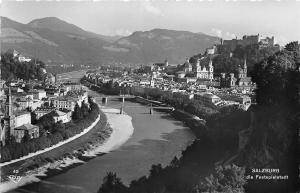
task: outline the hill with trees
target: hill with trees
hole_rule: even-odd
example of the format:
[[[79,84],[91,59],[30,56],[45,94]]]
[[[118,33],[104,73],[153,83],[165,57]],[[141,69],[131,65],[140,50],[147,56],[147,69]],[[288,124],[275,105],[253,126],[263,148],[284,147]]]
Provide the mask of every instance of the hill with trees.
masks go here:
[[[279,51],[279,47],[271,47],[259,48],[259,44],[253,45],[241,46],[237,46],[235,50],[231,53],[227,51],[218,50],[217,54],[211,56],[212,58],[214,68],[214,72],[218,74],[223,72],[228,73],[235,73],[238,68],[239,65],[243,65],[244,59],[245,58],[246,58],[248,70],[250,72],[252,71],[256,63],[257,63],[265,59]],[[198,57],[205,56],[202,54],[198,54],[191,57],[190,62],[194,63]],[[208,64],[209,61],[209,57],[202,62]]]
[[[20,62],[15,58],[14,58],[12,53],[8,51],[4,53],[1,53],[1,78],[4,80],[10,80],[19,78],[20,79],[26,80],[35,79],[42,80],[43,78],[43,73],[41,69],[45,68],[45,64],[41,61],[37,59],[36,61],[32,60],[29,62]]]
[[[248,129],[248,142],[239,155],[239,163],[243,164],[249,169],[245,174],[251,174],[250,168],[275,168],[280,170],[277,175],[288,175],[288,180],[257,180],[249,181],[247,188],[250,192],[294,192],[299,186],[299,130],[300,116],[299,112],[300,108],[300,74],[299,70],[300,64],[300,52],[298,42],[292,42],[286,45],[285,49],[256,64],[253,73],[253,80],[257,83],[256,97],[257,105],[253,107],[253,115],[250,127]]]

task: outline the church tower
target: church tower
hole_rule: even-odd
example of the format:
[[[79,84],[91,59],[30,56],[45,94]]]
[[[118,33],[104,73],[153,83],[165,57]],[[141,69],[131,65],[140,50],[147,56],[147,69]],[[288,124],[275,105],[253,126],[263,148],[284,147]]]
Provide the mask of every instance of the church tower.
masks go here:
[[[2,65],[1,60],[1,55],[0,57],[0,96],[4,95],[4,81],[2,79],[2,74],[1,69]]]
[[[186,62],[184,64],[184,71],[187,72],[192,72],[192,66],[189,61],[189,58],[186,58]]]
[[[195,68],[195,72],[196,78],[201,78],[201,69],[200,60],[198,57]]]
[[[246,57],[244,59],[243,71],[244,69],[244,76],[247,77],[247,70]]]
[[[239,63],[238,70],[238,78],[244,78],[244,70]]]
[[[8,136],[13,135],[14,129],[14,119],[12,103],[11,90],[10,86],[9,88],[6,100],[5,105],[4,127],[7,133],[9,130],[9,135],[5,135]]]
[[[165,59],[164,64],[166,66],[170,65],[168,64],[168,60],[166,59]]]
[[[6,99],[5,108],[5,117],[7,118],[12,116],[12,104],[11,91],[11,87],[7,88],[9,89],[8,92]]]
[[[211,58],[210,57],[209,66],[209,72],[208,73],[210,81],[211,80],[213,80],[213,71],[214,71]]]

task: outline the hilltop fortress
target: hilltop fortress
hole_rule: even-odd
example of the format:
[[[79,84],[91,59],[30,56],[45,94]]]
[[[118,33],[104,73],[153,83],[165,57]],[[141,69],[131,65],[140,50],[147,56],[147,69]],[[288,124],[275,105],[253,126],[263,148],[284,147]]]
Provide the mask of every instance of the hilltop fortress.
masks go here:
[[[226,49],[226,50],[233,51],[238,46],[257,45],[259,45],[259,48],[269,47],[273,47],[274,45],[274,36],[270,37],[267,37],[263,39],[259,34],[255,35],[245,35],[241,38],[243,39],[237,39],[237,36],[235,39],[229,40],[223,40],[222,38],[219,46]]]

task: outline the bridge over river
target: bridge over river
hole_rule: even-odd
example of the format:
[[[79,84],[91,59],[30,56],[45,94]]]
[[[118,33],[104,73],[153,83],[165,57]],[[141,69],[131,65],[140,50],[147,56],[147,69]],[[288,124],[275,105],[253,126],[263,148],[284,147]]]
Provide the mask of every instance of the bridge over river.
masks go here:
[[[124,109],[133,108],[141,108],[141,106],[133,105],[125,105],[125,99],[132,99],[137,98],[140,100],[144,100],[142,101],[146,102],[149,107],[149,114],[153,114],[153,111],[154,109],[159,110],[167,110],[174,111],[175,109],[175,108],[170,106],[166,106],[166,105],[157,101],[150,100],[142,98],[143,97],[138,97],[131,95],[122,95],[118,96],[106,96],[102,97],[102,104],[107,104],[109,100],[117,101],[115,100],[118,99],[122,102],[120,104],[110,105],[110,107],[115,108],[119,108],[120,110],[120,114],[123,114],[124,110]]]

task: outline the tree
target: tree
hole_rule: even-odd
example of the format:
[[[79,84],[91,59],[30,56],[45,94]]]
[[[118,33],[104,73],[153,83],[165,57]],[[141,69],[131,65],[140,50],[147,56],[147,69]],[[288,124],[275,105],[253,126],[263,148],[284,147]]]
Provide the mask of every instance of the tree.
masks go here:
[[[35,112],[33,110],[31,113],[31,122],[32,124],[36,124],[37,122],[37,116]]]
[[[89,112],[89,108],[87,104],[83,101],[82,102],[81,109],[83,117],[86,117],[87,116]]]
[[[26,93],[27,92],[32,88],[32,85],[28,84],[27,83],[23,89]]]
[[[41,128],[45,130],[47,130],[51,132],[55,123],[55,121],[51,113],[49,113],[43,116],[37,121],[37,125]]]
[[[127,192],[127,188],[121,181],[121,179],[116,176],[116,173],[108,172],[106,176],[105,176],[103,180],[103,184],[101,186],[98,191],[98,193],[125,193]]]
[[[299,46],[298,41],[293,41],[295,42],[291,42],[287,44],[286,43],[285,49],[289,51],[295,51],[299,50]]]
[[[81,109],[77,103],[76,104],[74,108],[74,111],[72,115],[72,119],[74,120],[78,120],[82,119],[83,115],[82,114]]]
[[[175,156],[171,162],[170,165],[173,169],[174,168],[178,167],[180,162],[178,158]]]
[[[6,138],[5,144],[7,145],[11,145],[11,146],[16,144],[16,141],[15,136],[11,135],[10,136]]]
[[[244,186],[246,183],[246,181],[244,177],[245,171],[245,169],[237,166],[233,164],[234,165],[218,166],[217,166],[215,170],[215,174],[205,178],[204,182],[200,182],[198,186],[200,192],[224,193],[240,193],[244,192]]]
[[[22,143],[28,142],[31,138],[28,132],[29,131],[25,131],[24,135],[22,139]]]
[[[46,107],[50,107],[50,106],[49,102],[45,102],[44,105]]]
[[[160,164],[156,165],[152,165],[152,166],[150,170],[150,177],[154,177],[158,175],[162,170],[162,165]]]

